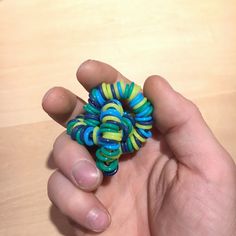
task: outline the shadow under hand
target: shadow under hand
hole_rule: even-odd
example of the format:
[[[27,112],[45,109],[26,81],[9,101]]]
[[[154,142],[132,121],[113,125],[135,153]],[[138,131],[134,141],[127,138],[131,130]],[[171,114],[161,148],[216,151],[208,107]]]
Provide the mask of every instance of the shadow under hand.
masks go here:
[[[52,205],[50,208],[50,213],[49,211],[50,217],[50,219],[52,222],[56,227],[60,233],[61,234],[65,236],[76,236],[75,231],[73,228],[74,227],[70,224],[68,219],[64,216],[61,213],[56,207]]]

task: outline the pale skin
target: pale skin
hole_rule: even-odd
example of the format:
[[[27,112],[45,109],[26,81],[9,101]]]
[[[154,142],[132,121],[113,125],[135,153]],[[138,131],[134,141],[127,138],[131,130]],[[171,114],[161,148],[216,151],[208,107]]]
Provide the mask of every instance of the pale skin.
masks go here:
[[[117,174],[110,178],[103,178],[101,172],[97,170],[91,153],[71,139],[67,134],[63,133],[56,139],[53,149],[54,161],[58,168],[51,176],[48,183],[48,194],[50,199],[60,210],[64,214],[74,222],[73,226],[76,235],[81,236],[98,234],[104,236],[108,235],[157,236],[230,236],[236,235],[236,167],[232,158],[216,139],[206,124],[196,106],[191,102],[173,90],[166,80],[158,76],[151,76],[145,81],[143,91],[154,106],[154,134],[139,151],[130,157],[123,157]],[[43,108],[55,121],[64,126],[70,119],[83,112],[84,101],[66,89],[57,87],[50,90],[43,99]],[[101,62],[88,60],[79,67],[77,74],[77,78],[87,91],[103,82],[112,83],[118,80],[129,82],[123,75],[110,66]]]

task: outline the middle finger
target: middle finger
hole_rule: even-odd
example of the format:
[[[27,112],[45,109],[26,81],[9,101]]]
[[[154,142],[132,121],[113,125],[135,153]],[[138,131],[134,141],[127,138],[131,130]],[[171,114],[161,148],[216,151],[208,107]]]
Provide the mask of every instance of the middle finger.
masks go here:
[[[63,172],[65,176],[71,180],[75,185],[84,190],[91,191],[95,190],[102,182],[102,175],[100,170],[96,166],[95,162],[93,158],[88,151],[84,146],[80,145],[75,141],[70,138],[64,131],[56,140],[54,144],[53,151],[53,155],[55,163],[59,169]]]

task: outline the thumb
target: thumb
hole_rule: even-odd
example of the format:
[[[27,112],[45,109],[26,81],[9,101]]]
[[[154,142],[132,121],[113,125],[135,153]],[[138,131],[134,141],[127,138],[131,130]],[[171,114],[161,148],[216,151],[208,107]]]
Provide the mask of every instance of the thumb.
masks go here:
[[[153,114],[156,126],[163,135],[168,145],[178,162],[191,169],[205,173],[217,174],[218,169],[217,167],[224,168],[224,164],[229,167],[229,164],[232,165],[232,160],[228,154],[216,139],[202,117],[197,107],[191,102],[178,93],[173,90],[166,80],[158,76],[151,76],[145,81],[144,88],[144,93],[146,97],[148,97],[153,104],[154,108],[154,112]]]

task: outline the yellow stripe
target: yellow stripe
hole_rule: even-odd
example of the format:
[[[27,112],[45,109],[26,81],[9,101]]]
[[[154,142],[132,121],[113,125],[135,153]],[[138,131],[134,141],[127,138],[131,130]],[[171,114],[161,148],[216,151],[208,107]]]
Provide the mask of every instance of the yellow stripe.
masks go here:
[[[109,120],[115,121],[120,123],[120,119],[114,116],[105,116],[102,120],[103,123],[108,121]]]
[[[93,131],[93,134],[92,135],[94,144],[98,145],[96,144],[98,144],[97,136],[97,132],[99,129],[100,128],[96,126]]]
[[[88,125],[84,122],[80,122],[82,121],[78,122],[77,123],[73,125],[72,129],[80,125]]]
[[[135,150],[139,150],[139,147],[136,143],[133,135],[131,135],[130,138],[132,144]]]
[[[106,104],[106,105],[102,107],[102,111],[104,111],[112,107],[113,108],[114,108],[120,112],[120,113],[122,117],[124,112],[122,107],[114,103],[110,103]]]
[[[108,132],[104,132],[102,136],[103,138],[119,141],[121,141],[122,137],[121,133],[114,133]]]
[[[152,128],[152,125],[143,125],[136,123],[135,126],[142,129],[148,129],[148,130]]]
[[[118,99],[120,99],[120,95],[118,90],[117,83],[115,83],[114,86],[115,93]]]
[[[122,92],[123,95],[125,91],[125,85],[123,81],[120,81],[121,88]]]
[[[142,142],[146,142],[146,139],[139,135],[137,131],[136,130],[135,128],[134,131],[134,137],[135,135],[137,139]]]
[[[145,96],[144,99],[133,107],[133,110],[135,110],[142,106],[146,101],[147,103],[147,99]]]
[[[127,99],[130,101],[136,96],[141,89],[141,87],[135,84],[132,92],[129,98]]]
[[[109,98],[106,85],[105,83],[102,83],[102,89],[104,94],[107,99],[109,99]]]
[[[110,84],[106,84],[108,96],[108,99],[113,99],[112,91],[111,90],[111,85]]]

